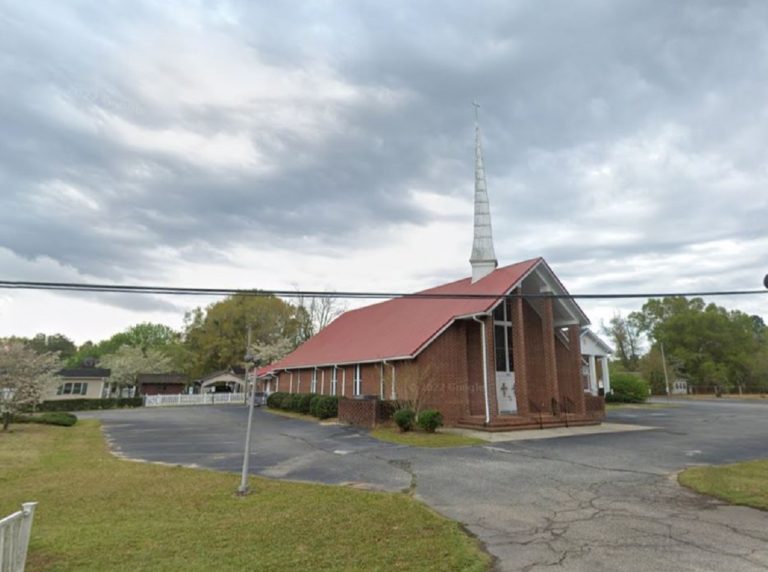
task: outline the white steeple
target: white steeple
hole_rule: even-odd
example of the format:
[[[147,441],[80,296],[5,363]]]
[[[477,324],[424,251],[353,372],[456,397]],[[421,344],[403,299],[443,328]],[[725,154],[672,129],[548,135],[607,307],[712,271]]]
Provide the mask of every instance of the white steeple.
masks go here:
[[[494,271],[498,265],[494,249],[490,213],[482,151],[480,130],[478,116],[479,103],[473,102],[475,107],[476,149],[475,176],[474,219],[474,238],[470,261],[472,268],[472,284]]]

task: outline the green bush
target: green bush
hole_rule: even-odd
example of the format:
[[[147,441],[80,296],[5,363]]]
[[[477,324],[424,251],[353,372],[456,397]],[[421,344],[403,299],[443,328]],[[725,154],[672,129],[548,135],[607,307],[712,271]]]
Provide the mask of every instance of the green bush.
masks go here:
[[[419,413],[417,420],[418,425],[426,432],[430,433],[434,433],[437,428],[443,426],[443,420],[442,415],[439,411],[433,410],[425,410]]]
[[[78,418],[73,414],[65,412],[46,412],[36,415],[14,415],[12,418],[12,423],[31,423],[64,426],[72,426],[77,422]]]
[[[73,411],[98,410],[131,407],[139,407],[143,405],[143,397],[128,398],[86,399],[81,398],[77,399],[69,399],[44,401],[37,407],[38,411]]]
[[[268,407],[273,408],[282,408],[282,402],[287,395],[290,395],[285,392],[274,392],[268,396],[266,402]]]
[[[296,409],[297,413],[309,414],[311,401],[315,394],[309,393],[307,394],[300,394],[298,402],[298,409]]]
[[[338,416],[338,397],[334,396],[321,396],[318,401],[316,407],[316,413],[313,414],[320,419],[326,419]]]
[[[394,421],[400,429],[401,432],[406,432],[412,430],[415,419],[415,414],[412,410],[407,408],[403,408],[398,410],[394,412],[393,417]]]
[[[324,396],[318,395],[313,395],[310,401],[309,410],[309,414],[316,417],[319,417],[318,412],[318,406]]]
[[[624,372],[619,372],[611,375],[610,381],[611,387],[611,392],[606,397],[606,402],[623,403],[641,403],[646,401],[649,395],[649,385],[647,381],[635,375]]]

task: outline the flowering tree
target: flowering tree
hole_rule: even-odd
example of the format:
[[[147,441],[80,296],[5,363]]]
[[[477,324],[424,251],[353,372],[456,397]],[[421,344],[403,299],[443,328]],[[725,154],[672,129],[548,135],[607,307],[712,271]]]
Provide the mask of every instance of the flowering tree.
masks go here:
[[[146,350],[136,347],[124,345],[115,352],[107,355],[102,358],[100,365],[111,369],[110,381],[121,391],[125,388],[134,387],[139,373],[168,373],[172,368],[171,359],[160,351],[152,348]]]
[[[47,388],[56,384],[55,373],[60,367],[59,356],[51,352],[39,354],[20,343],[12,343],[0,347],[0,409],[3,419],[3,431],[7,430],[12,416],[24,407],[35,406],[41,401],[43,394]]]

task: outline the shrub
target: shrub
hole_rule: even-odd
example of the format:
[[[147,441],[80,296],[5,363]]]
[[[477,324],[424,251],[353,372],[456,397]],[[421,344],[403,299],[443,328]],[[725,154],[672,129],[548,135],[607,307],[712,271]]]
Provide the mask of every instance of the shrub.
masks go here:
[[[629,373],[622,372],[612,374],[610,379],[611,391],[606,397],[606,401],[610,402],[625,403],[641,403],[647,400],[649,393],[649,385],[647,381],[635,375]]]
[[[415,418],[415,414],[412,410],[407,408],[403,408],[396,411],[393,415],[393,419],[400,429],[401,432],[405,432],[410,431],[413,427],[414,422]]]
[[[309,394],[299,394],[298,407],[296,411],[303,414],[309,414],[310,406],[311,401],[315,394],[307,393]]]
[[[64,426],[72,426],[77,422],[78,418],[73,414],[65,412],[47,412],[37,415],[14,415],[11,422],[20,423],[31,423]]]
[[[326,419],[338,416],[338,397],[334,396],[321,396],[318,401],[316,407],[316,412],[314,415],[321,419]]]
[[[314,395],[310,400],[309,410],[309,414],[316,417],[319,417],[318,412],[318,405],[324,397],[319,395]]]
[[[86,399],[81,398],[77,399],[69,399],[44,401],[37,407],[38,411],[74,411],[110,409],[128,407],[139,407],[143,405],[143,397],[128,398]]]
[[[294,398],[298,396],[295,394],[285,394],[280,402],[280,408],[284,410],[292,410]]]
[[[266,402],[268,407],[273,408],[281,408],[283,399],[289,394],[285,392],[274,392],[268,396]]]
[[[439,411],[433,410],[425,410],[419,413],[417,421],[418,425],[425,431],[429,433],[434,433],[437,428],[443,426],[443,420],[442,415]]]
[[[393,418],[394,413],[398,410],[399,406],[398,402],[393,400],[382,400],[378,402],[379,409],[378,410],[378,418],[380,422],[384,422],[389,420]]]

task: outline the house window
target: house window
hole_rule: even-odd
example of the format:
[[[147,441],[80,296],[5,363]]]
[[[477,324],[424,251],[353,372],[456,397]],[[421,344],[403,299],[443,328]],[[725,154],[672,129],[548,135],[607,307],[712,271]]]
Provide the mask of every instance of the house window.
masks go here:
[[[57,395],[86,395],[87,393],[88,383],[72,383],[68,382],[58,386],[57,391]]]
[[[353,391],[355,396],[358,396],[362,394],[362,387],[361,364],[356,364],[354,372],[354,387]]]
[[[317,391],[317,371],[316,369],[312,371],[311,383],[311,387],[310,392],[312,393],[316,393]]]
[[[334,396],[337,394],[337,387],[338,369],[335,365],[332,370],[331,389],[331,395]]]

